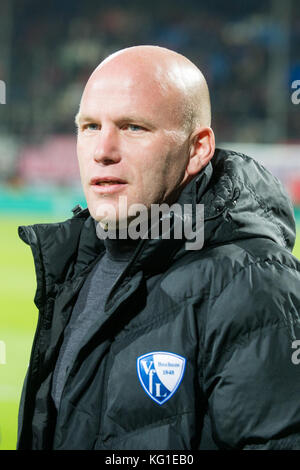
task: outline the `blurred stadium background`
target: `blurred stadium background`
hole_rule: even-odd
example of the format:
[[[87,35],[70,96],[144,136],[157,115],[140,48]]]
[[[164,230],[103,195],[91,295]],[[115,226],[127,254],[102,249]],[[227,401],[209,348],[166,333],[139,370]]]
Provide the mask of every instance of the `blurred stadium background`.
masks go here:
[[[206,76],[211,90],[214,129],[217,137],[217,145],[242,151],[259,160],[282,181],[294,203],[296,220],[300,223],[300,105],[292,102],[292,84],[300,78],[300,4],[297,0],[205,1],[194,0],[106,1],[53,0],[49,3],[32,0],[1,0],[0,13],[0,78],[6,85],[6,104],[0,104],[0,215],[1,219],[0,248],[1,271],[0,298],[0,449],[15,449],[16,441],[18,403],[30,353],[37,316],[33,301],[35,290],[35,277],[30,250],[17,238],[17,225],[49,221],[64,220],[70,216],[72,207],[78,203],[86,206],[81,190],[75,152],[75,133],[74,120],[85,81],[96,65],[109,54],[121,48],[139,44],[155,44],[173,49],[187,56],[200,67]],[[300,258],[300,243],[297,238],[294,254]]]

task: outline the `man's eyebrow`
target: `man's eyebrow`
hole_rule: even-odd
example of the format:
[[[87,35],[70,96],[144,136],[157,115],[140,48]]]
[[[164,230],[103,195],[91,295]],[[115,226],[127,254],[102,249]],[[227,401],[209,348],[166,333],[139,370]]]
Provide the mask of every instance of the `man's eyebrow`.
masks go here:
[[[82,114],[80,111],[76,114],[75,119],[75,123],[78,127],[80,123],[81,122],[83,121],[88,122],[94,122],[98,120],[94,118],[94,117]]]
[[[89,123],[93,122],[97,122],[97,118],[96,120],[94,117],[82,114],[79,112],[78,112],[75,117],[75,123],[77,127],[79,127],[81,122],[89,122]]]
[[[139,123],[152,128],[154,127],[154,124],[150,121],[143,117],[135,115],[125,115],[120,117],[120,118],[115,121],[120,122],[126,121],[134,123],[133,122]],[[78,127],[80,123],[80,122],[84,121],[89,122],[95,122],[98,120],[97,119],[87,115],[83,115],[79,112],[78,112],[75,117],[75,123]]]
[[[149,127],[154,127],[154,126],[153,122],[149,121],[148,119],[141,116],[135,115],[124,115],[126,116],[122,116],[118,121],[125,121],[134,122],[138,124],[143,124]]]

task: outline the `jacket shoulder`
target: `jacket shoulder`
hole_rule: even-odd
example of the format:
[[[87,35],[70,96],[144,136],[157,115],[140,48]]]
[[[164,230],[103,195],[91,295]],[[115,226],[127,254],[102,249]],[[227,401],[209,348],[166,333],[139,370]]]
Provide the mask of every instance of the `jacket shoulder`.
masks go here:
[[[262,238],[254,238],[208,247],[200,251],[187,252],[175,263],[171,267],[163,278],[161,286],[168,294],[177,298],[198,297],[207,297],[211,299],[220,296],[225,289],[240,283],[246,288],[251,281],[247,276],[251,272],[257,273],[258,277],[265,278],[268,286],[275,285],[278,281],[274,275],[274,271],[278,273],[287,272],[299,282],[300,274],[300,262],[286,249],[278,245],[271,240]],[[285,283],[286,275],[282,280],[281,285]]]

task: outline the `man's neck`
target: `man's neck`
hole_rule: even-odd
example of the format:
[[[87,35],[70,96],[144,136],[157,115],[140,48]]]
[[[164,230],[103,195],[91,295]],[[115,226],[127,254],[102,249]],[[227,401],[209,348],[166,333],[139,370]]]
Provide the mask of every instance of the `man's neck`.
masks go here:
[[[129,235],[127,229],[118,230],[118,229],[111,233],[107,232],[107,236],[104,240],[104,243],[106,250],[107,255],[114,261],[125,261],[130,259],[138,245],[141,238],[136,239],[132,239]],[[95,221],[96,230],[99,222]]]

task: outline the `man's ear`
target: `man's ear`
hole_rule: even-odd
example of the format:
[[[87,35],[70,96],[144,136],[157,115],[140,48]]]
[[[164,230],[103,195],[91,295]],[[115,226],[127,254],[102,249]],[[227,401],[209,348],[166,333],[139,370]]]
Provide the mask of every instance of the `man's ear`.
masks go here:
[[[194,176],[203,168],[208,164],[214,154],[215,150],[215,139],[213,130],[209,127],[202,127],[194,131],[190,138],[191,142],[190,149],[190,156],[188,164],[186,168],[186,173],[190,176]]]

